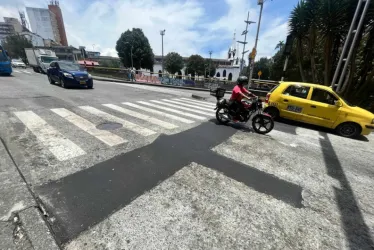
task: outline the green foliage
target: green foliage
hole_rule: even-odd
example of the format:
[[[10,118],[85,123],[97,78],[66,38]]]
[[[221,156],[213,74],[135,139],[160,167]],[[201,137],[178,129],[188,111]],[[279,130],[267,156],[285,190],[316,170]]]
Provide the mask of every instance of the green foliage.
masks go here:
[[[268,80],[270,79],[270,75],[272,64],[272,60],[265,57],[259,59],[259,61],[255,62],[254,67],[253,74],[252,78],[256,79],[259,78],[258,73],[260,71],[262,72],[261,79]]]
[[[174,74],[183,69],[184,65],[183,58],[178,53],[174,52],[171,52],[167,54],[164,59],[164,66],[167,71],[172,74]]]
[[[26,37],[16,34],[18,35],[12,35],[8,36],[2,41],[2,45],[5,50],[7,50],[8,53],[10,57],[16,59],[20,58],[25,62],[27,62],[26,54],[24,49],[27,48],[32,48],[32,43]]]
[[[192,75],[196,75],[194,74],[200,75],[204,75],[205,67],[205,62],[204,58],[199,55],[192,55],[188,58],[187,65],[188,73]]]
[[[119,60],[111,59],[98,59],[95,61],[98,61],[100,65],[100,67],[119,68],[120,66],[120,62]]]
[[[294,38],[294,42],[292,52],[290,56],[287,70],[285,80],[311,82],[327,85],[331,85],[332,80],[341,51],[357,5],[357,1],[351,0],[300,0],[290,14],[289,29]],[[353,55],[344,80],[344,86],[340,94],[353,103],[367,108],[369,98],[374,95],[374,47],[374,5],[372,2],[365,18],[363,27],[358,35],[358,40],[353,50]],[[282,74],[282,70],[285,59],[282,55],[281,50],[272,57],[273,61],[270,78],[274,80],[279,80]]]
[[[133,66],[138,70],[141,68],[153,70],[154,60],[154,56],[153,51],[146,36],[144,34],[142,30],[138,28],[133,28],[132,31],[128,30],[122,33],[116,44],[116,49],[120,58],[122,63],[123,63],[124,67],[132,67],[131,54],[132,50]]]

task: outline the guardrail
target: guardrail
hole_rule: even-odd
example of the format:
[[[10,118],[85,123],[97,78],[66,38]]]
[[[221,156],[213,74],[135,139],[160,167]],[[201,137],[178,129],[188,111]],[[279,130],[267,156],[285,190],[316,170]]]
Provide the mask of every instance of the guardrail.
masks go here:
[[[104,77],[112,78],[120,80],[131,81],[132,76],[136,82],[160,85],[166,85],[210,89],[219,87],[231,91],[237,83],[234,81],[222,80],[214,77],[210,78],[205,78],[202,76],[194,76],[176,75],[157,73],[148,72],[142,71],[138,71],[134,78],[130,73],[130,69],[122,68],[93,67],[92,67],[87,67],[87,71],[88,71],[93,75]],[[257,79],[253,79],[250,86],[250,90],[255,93],[262,94],[266,93],[280,82],[275,81],[261,80]]]

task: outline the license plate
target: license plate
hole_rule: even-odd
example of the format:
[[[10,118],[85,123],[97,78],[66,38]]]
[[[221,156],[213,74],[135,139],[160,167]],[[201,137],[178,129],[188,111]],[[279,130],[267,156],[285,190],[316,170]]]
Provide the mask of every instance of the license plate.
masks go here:
[[[80,81],[80,84],[86,84],[86,81]]]
[[[287,105],[287,110],[292,112],[301,113],[302,111],[302,107],[295,106],[289,105],[288,107]]]

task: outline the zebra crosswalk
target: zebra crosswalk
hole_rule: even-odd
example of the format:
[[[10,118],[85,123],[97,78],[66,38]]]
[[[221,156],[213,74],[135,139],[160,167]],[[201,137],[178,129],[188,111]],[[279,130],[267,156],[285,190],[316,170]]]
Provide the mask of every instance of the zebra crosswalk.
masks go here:
[[[52,108],[41,112],[36,110],[14,111],[13,114],[36,139],[37,142],[54,156],[59,161],[66,161],[87,154],[85,144],[79,141],[82,137],[69,134],[79,131],[108,147],[113,147],[126,144],[135,138],[155,136],[160,133],[178,133],[190,128],[210,119],[215,115],[213,103],[198,101],[193,99],[183,98],[114,103],[107,103],[90,106],[88,105],[69,108]],[[98,126],[104,122],[121,124],[123,126],[115,130],[104,130]]]
[[[24,69],[13,69],[12,71],[15,73],[32,74],[32,72],[28,70]]]

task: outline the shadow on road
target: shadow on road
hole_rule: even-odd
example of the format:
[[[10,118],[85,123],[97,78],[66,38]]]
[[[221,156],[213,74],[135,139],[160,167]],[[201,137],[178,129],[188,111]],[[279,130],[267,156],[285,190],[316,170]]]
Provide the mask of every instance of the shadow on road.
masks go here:
[[[318,126],[300,122],[286,119],[284,118],[279,118],[276,124],[280,124],[289,125],[293,127],[293,130],[291,127],[287,128],[284,126],[276,128],[277,126],[274,127],[274,129],[284,132],[297,135],[296,134],[296,130],[295,132],[296,127],[299,127],[316,131],[321,133],[331,134],[335,134],[334,130]],[[355,138],[350,138],[353,140],[368,142],[370,140],[366,137],[361,135]]]
[[[374,249],[374,243],[371,237],[369,228],[365,223],[364,219],[356,200],[354,193],[346,176],[340,162],[328,137],[326,135],[325,139],[320,139],[320,143],[322,147],[323,155],[328,175],[340,182],[341,189],[334,187],[334,189],[337,205],[340,211],[342,224],[347,240],[348,240],[350,249]]]

